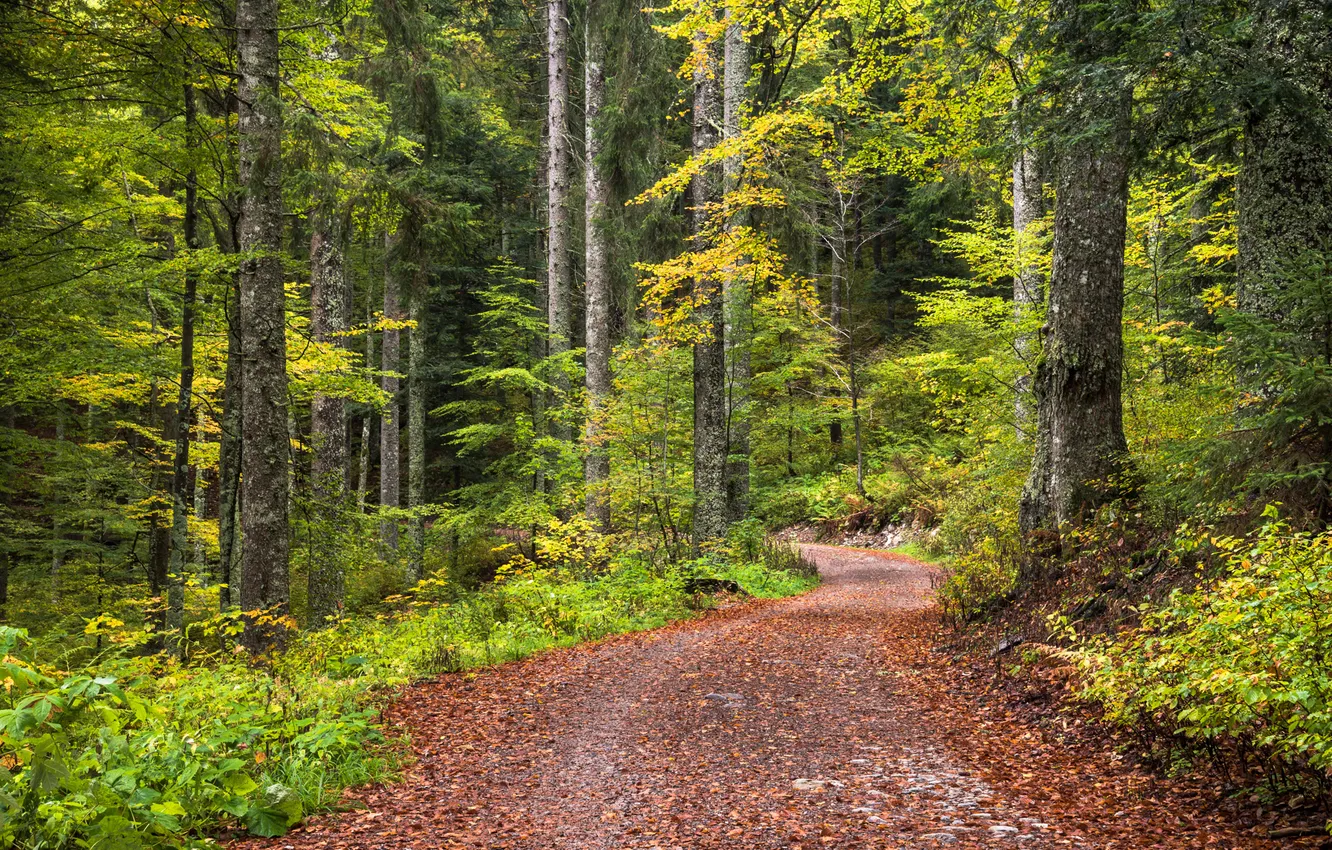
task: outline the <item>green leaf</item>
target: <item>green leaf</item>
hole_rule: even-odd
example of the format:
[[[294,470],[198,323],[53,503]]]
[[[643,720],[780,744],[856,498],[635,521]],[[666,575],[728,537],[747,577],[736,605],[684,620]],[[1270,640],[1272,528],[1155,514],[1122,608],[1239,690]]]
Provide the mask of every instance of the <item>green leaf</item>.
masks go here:
[[[188,814],[187,810],[179,803],[175,801],[165,801],[151,804],[150,810],[156,813],[179,817],[183,817]]]
[[[258,787],[258,783],[248,775],[243,773],[234,773],[227,776],[222,780],[222,784],[226,789],[239,796],[244,796],[250,794]]]
[[[261,837],[280,837],[286,833],[288,829],[287,816],[280,811],[264,807],[251,807],[242,818],[247,829],[251,834]]]

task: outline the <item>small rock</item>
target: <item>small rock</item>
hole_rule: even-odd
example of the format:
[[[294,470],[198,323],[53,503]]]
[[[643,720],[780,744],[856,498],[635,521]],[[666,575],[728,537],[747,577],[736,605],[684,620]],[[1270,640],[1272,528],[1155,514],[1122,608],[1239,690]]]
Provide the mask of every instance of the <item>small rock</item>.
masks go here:
[[[991,826],[987,829],[989,833],[997,837],[1005,837],[1018,835],[1018,828],[1008,825],[1004,825],[1000,824]]]
[[[870,759],[859,758],[855,759],[851,759],[849,763],[853,765],[861,765],[872,764],[872,761]]]
[[[866,819],[867,823],[880,825],[889,823],[881,817],[875,816],[871,816]]]
[[[717,702],[735,702],[744,700],[744,695],[737,693],[710,693],[705,695],[704,699],[711,700]]]
[[[799,778],[793,781],[792,786],[795,790],[819,793],[824,791],[830,786],[836,788],[841,788],[845,787],[844,783],[835,780]]]
[[[928,841],[942,845],[949,845],[957,843],[957,837],[947,832],[934,832],[924,834],[918,837],[921,841]]]

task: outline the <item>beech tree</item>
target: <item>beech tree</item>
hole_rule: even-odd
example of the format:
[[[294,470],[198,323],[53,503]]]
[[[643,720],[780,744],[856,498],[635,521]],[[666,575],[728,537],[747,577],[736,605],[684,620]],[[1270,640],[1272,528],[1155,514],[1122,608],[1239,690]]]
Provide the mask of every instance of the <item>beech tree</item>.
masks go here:
[[[289,601],[288,554],[288,464],[286,337],[282,263],[282,106],[279,93],[278,0],[237,0],[236,13],[238,64],[238,182],[242,189],[239,221],[241,346],[243,353],[242,387],[241,534],[242,540],[240,605],[248,614],[286,615]],[[264,650],[280,639],[280,629],[254,623],[246,629],[246,643],[254,651]]]
[[[726,471],[727,449],[725,315],[722,287],[715,273],[706,273],[693,280],[694,318],[698,328],[693,350],[694,424],[693,449],[694,496],[693,544],[696,551],[704,544],[725,536],[727,525]],[[722,116],[721,80],[718,44],[705,33],[696,36],[693,77],[692,146],[695,157],[702,156],[717,143]],[[720,181],[715,164],[700,169],[692,180],[689,197],[694,240],[701,248],[706,240],[712,206],[719,200]]]
[[[590,0],[585,13],[585,52],[584,73],[585,117],[584,121],[585,245],[585,313],[587,420],[585,429],[586,451],[584,481],[587,489],[586,514],[600,530],[609,531],[611,527],[610,502],[606,491],[609,475],[609,454],[602,421],[611,390],[611,330],[612,286],[607,233],[607,209],[609,205],[609,187],[602,160],[604,144],[600,125],[606,87],[604,67],[605,44],[603,40],[600,1]]]

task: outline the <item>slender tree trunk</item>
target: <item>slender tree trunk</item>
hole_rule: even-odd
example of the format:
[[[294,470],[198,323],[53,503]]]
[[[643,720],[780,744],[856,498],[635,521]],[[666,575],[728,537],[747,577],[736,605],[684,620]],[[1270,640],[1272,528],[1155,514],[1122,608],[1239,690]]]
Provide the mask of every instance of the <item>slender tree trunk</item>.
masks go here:
[[[1020,525],[1026,531],[1078,523],[1086,513],[1114,495],[1127,450],[1122,421],[1121,389],[1123,368],[1122,313],[1124,288],[1123,265],[1127,210],[1129,97],[1126,92],[1117,102],[1099,102],[1100,111],[1085,103],[1074,103],[1084,116],[1111,109],[1111,128],[1072,144],[1058,157],[1053,264],[1044,343],[1035,381],[1038,410],[1036,453],[1021,502]]]
[[[1012,182],[1013,200],[1012,219],[1016,252],[1016,270],[1013,281],[1013,302],[1014,320],[1020,329],[1015,341],[1016,351],[1023,368],[1017,379],[1015,398],[1015,421],[1019,439],[1028,436],[1031,424],[1031,391],[1034,360],[1039,351],[1039,339],[1022,329],[1040,309],[1044,296],[1042,278],[1037,261],[1038,253],[1033,226],[1044,214],[1043,180],[1036,151],[1025,145],[1025,135],[1020,126],[1015,131],[1019,145],[1018,153],[1014,161]]]
[[[241,607],[248,612],[266,611],[285,616],[289,603],[287,380],[285,341],[285,313],[281,253],[282,219],[281,167],[282,109],[279,94],[278,0],[238,0],[236,15],[239,86],[239,185],[243,188],[240,227],[244,419],[245,450],[242,459],[242,502]],[[253,651],[264,651],[282,638],[280,627],[261,627],[252,620],[245,631],[245,644]]]
[[[208,508],[207,498],[208,490],[208,469],[197,463],[194,468],[193,481],[193,515],[197,518],[202,518],[206,516]],[[198,571],[207,565],[207,558],[204,540],[200,537],[196,537],[193,547],[193,561]]]
[[[846,193],[840,188],[835,188],[830,194],[836,206],[833,218],[833,228],[830,238],[830,270],[829,291],[830,319],[838,351],[844,353],[846,332],[844,317],[844,298],[847,291],[846,284],[849,242],[847,235],[848,206]],[[835,462],[843,444],[843,428],[840,418],[835,418],[829,424],[829,436]],[[835,393],[840,397],[842,392],[838,389]]]
[[[718,279],[714,275],[694,279],[695,316],[700,332],[693,349],[694,420],[693,472],[694,482],[693,547],[697,553],[706,542],[724,537],[727,529],[726,474],[727,451],[725,378],[724,301]],[[707,58],[694,73],[692,143],[695,156],[704,153],[716,144],[722,108],[716,44],[705,34],[699,33],[695,49],[703,52]],[[716,201],[720,183],[715,167],[708,167],[700,172],[691,183],[692,226],[696,249],[703,249],[708,218],[708,206]]]
[[[414,277],[410,303],[410,319],[415,323],[409,334],[408,417],[408,506],[411,511],[409,522],[410,548],[408,562],[408,579],[413,585],[423,579],[425,538],[423,517],[425,473],[425,360],[428,281],[425,252],[418,250],[417,270]]]
[[[396,510],[401,506],[400,483],[400,422],[398,397],[401,381],[396,375],[400,366],[400,330],[387,328],[383,333],[381,348],[381,368],[385,375],[381,379],[381,388],[390,398],[381,418],[380,433],[380,505],[382,510]],[[385,235],[385,266],[383,302],[383,314],[386,319],[397,321],[401,319],[398,276],[391,264],[391,256],[398,237]],[[381,548],[386,556],[396,555],[399,541],[399,526],[397,517],[385,517],[381,523],[380,532]]]
[[[188,510],[186,502],[189,483],[192,400],[194,372],[194,318],[198,276],[192,266],[195,260],[193,252],[199,249],[198,223],[197,173],[192,167],[186,176],[184,220],[183,225],[186,248],[191,254],[186,265],[182,306],[179,390],[176,409],[176,438],[171,491],[172,501],[171,550],[168,579],[166,621],[167,645],[178,658],[183,650],[184,585],[188,540]],[[191,152],[195,147],[196,100],[193,86],[186,84],[183,90],[187,139],[187,147]]]
[[[219,608],[224,612],[238,602],[238,588],[233,586],[240,576],[240,536],[239,532],[240,482],[243,440],[242,427],[243,412],[242,319],[239,309],[239,276],[233,280],[232,291],[235,295],[228,316],[228,346],[224,384],[219,459]]]
[[[724,286],[726,319],[724,332],[729,378],[729,394],[727,408],[727,472],[726,476],[727,518],[729,522],[743,521],[748,514],[750,482],[750,387],[751,381],[752,307],[749,281],[736,273],[727,276]],[[733,9],[727,9],[728,24],[725,33],[723,67],[723,134],[726,139],[739,138],[746,101],[746,88],[751,68],[747,37]],[[725,193],[733,191],[739,186],[743,164],[741,156],[731,155],[723,163]],[[746,214],[737,212],[732,217],[732,229],[746,225]]]
[[[599,121],[605,95],[605,80],[602,62],[604,55],[599,0],[589,0],[585,18],[586,61],[584,66],[586,107],[585,128],[585,295],[586,387],[588,408],[585,436],[587,449],[585,463],[586,515],[601,532],[609,532],[611,528],[610,500],[607,490],[610,469],[609,450],[603,435],[603,419],[611,391],[611,284],[605,218],[610,201],[608,184],[600,159],[602,155]]]
[[[371,445],[373,437],[373,413],[368,411],[362,420],[361,437],[359,449],[359,464],[357,484],[357,508],[363,511],[366,505],[368,493],[371,455]],[[365,337],[365,363],[368,367],[374,363],[374,333],[367,330]],[[367,328],[373,320],[371,305],[373,293],[367,293],[366,316]]]
[[[311,404],[312,488],[316,526],[314,552],[308,575],[309,627],[320,628],[339,613],[344,595],[344,577],[337,545],[337,533],[345,515],[347,495],[347,422],[344,400],[316,392]],[[337,348],[343,347],[343,336],[348,324],[345,247],[346,219],[333,200],[327,200],[317,212],[310,244],[312,333],[316,341]]]
[[[569,21],[568,0],[549,0],[547,6],[547,42],[548,88],[547,115],[548,137],[547,201],[548,211],[547,278],[548,353],[557,356],[569,350],[572,338],[572,283],[569,244],[570,217],[568,194],[570,186],[571,148],[567,124],[569,93],[568,63]],[[564,441],[572,440],[571,426],[557,416],[551,427],[551,434]],[[558,372],[553,381],[559,392],[567,396],[568,377]]]

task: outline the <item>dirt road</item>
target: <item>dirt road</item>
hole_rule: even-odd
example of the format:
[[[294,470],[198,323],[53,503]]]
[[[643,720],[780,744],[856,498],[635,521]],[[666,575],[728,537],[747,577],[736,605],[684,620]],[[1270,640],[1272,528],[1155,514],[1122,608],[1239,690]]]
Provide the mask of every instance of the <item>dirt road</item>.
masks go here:
[[[1078,735],[1056,722],[1037,725],[1006,708],[1011,699],[990,692],[984,676],[929,650],[939,627],[928,607],[932,575],[925,566],[878,552],[810,546],[825,583],[802,598],[742,605],[690,622],[552,653],[467,677],[454,675],[410,689],[390,713],[390,720],[411,730],[417,761],[403,784],[358,793],[369,809],[319,818],[266,846],[286,848],[620,848],[1195,847],[1262,848],[1305,846],[1270,842],[1214,806],[1217,798],[1184,785],[1164,787],[1105,748],[1086,750]]]

